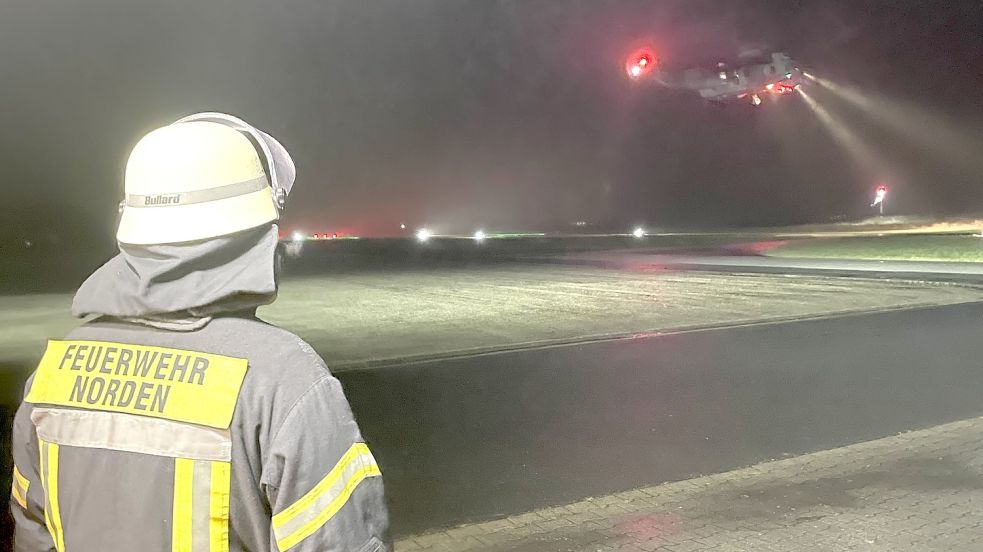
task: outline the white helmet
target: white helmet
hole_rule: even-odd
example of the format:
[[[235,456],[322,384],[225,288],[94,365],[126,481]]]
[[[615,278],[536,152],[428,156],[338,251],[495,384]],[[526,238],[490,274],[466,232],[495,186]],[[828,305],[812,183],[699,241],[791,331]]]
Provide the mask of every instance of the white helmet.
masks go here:
[[[213,238],[260,226],[277,220],[294,178],[294,166],[287,152],[276,140],[235,117],[219,113],[200,113],[155,130],[143,137],[133,149],[127,162],[124,181],[125,197],[121,204],[121,215],[117,236],[120,243],[143,245],[178,243]]]

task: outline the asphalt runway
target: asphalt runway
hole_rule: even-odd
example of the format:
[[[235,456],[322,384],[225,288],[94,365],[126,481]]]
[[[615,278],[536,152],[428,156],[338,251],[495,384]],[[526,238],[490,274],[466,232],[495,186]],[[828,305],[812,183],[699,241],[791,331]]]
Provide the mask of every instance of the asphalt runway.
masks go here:
[[[380,459],[397,535],[501,516],[646,485],[724,471],[772,459],[826,449],[983,414],[983,304],[977,303],[730,328],[403,364],[340,374],[363,431]]]

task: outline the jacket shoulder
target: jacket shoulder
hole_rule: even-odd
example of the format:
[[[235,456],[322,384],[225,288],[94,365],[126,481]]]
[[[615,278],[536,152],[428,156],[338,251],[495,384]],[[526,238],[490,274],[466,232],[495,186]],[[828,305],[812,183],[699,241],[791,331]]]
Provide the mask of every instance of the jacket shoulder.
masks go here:
[[[256,319],[223,319],[214,320],[211,324],[218,333],[227,334],[230,342],[239,341],[237,348],[228,352],[233,355],[239,354],[248,359],[250,363],[250,370],[257,372],[271,372],[271,376],[289,379],[295,381],[301,380],[311,384],[330,375],[329,368],[320,356],[309,343],[292,332]]]

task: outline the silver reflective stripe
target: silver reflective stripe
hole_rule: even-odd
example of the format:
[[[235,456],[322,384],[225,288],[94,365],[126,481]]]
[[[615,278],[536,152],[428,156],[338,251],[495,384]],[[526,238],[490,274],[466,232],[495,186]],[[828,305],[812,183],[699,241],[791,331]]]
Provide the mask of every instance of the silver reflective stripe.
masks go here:
[[[211,492],[211,463],[202,461],[195,461],[193,472],[192,499],[191,510],[192,514],[191,527],[191,537],[192,551],[200,551],[205,552],[209,551]]]
[[[50,516],[51,512],[51,505],[48,480],[49,466],[49,453],[48,445],[42,440],[39,444],[41,478],[42,486],[44,493],[44,510],[45,522],[48,529],[52,536],[53,541],[57,542],[57,536],[54,531]]]
[[[45,499],[44,508],[44,514],[45,524],[52,538],[54,546],[57,552],[65,552],[64,540],[59,503],[59,445],[39,439],[41,479]]]
[[[174,474],[173,505],[171,525],[171,552],[229,552],[229,508],[231,463],[225,462],[212,462],[177,458],[174,462]]]
[[[269,188],[268,182],[265,174],[253,179],[209,189],[150,195],[126,194],[125,205],[133,208],[178,206],[215,201],[244,195]]]
[[[231,431],[128,414],[38,407],[34,409],[31,416],[39,437],[46,441],[64,445],[141,453],[168,457],[231,462]]]

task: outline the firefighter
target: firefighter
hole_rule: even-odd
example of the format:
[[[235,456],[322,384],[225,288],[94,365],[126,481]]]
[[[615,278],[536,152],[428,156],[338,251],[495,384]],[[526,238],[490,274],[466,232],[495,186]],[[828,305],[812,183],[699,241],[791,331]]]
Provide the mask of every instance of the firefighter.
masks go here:
[[[73,315],[92,318],[61,340],[51,340],[28,384],[12,430],[14,470],[11,506],[15,522],[15,549],[19,552],[51,551],[65,552],[374,551],[391,549],[380,469],[362,437],[340,385],[311,346],[296,336],[257,319],[256,307],[273,302],[277,293],[275,266],[279,216],[296,175],[292,160],[278,141],[235,117],[201,112],[149,133],[139,141],[128,158],[117,238],[120,253],[84,281],[73,301]]]

